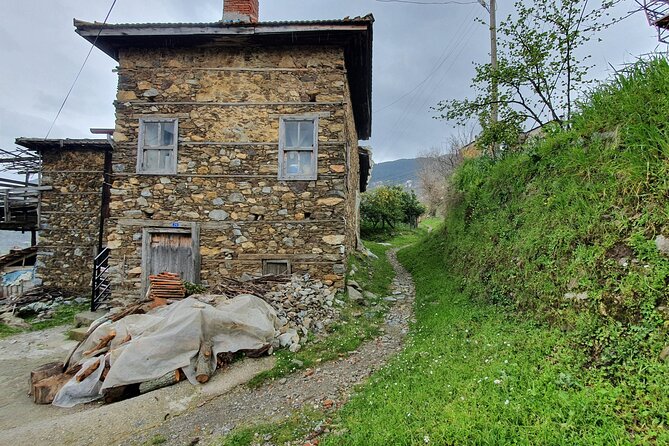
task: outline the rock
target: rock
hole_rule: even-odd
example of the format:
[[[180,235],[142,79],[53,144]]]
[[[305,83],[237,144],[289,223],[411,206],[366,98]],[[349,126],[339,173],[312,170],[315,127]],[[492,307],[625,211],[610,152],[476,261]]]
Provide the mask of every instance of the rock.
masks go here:
[[[322,237],[322,240],[326,243],[332,245],[339,245],[343,244],[345,240],[345,236],[343,235],[330,235]]]
[[[572,292],[564,294],[564,299],[568,300],[583,301],[587,300],[588,298],[588,294],[587,292],[575,293]]]
[[[347,285],[348,285],[354,288],[359,291],[362,291],[362,289],[358,282],[352,279],[347,281]]]
[[[281,347],[288,347],[292,345],[293,344],[292,340],[293,334],[288,332],[281,334],[278,338]]]
[[[351,286],[347,286],[347,290],[349,297],[349,298],[352,302],[361,303],[364,301],[364,297],[363,297],[362,293],[355,288]]]
[[[236,192],[231,194],[230,193],[229,200],[230,202],[235,203],[241,203],[246,201],[245,197],[240,193]]]
[[[297,353],[301,348],[301,345],[298,343],[294,343],[289,347],[289,351],[293,353]]]
[[[226,220],[229,216],[229,215],[230,214],[225,211],[221,210],[214,210],[209,212],[209,218],[213,220],[220,221]]]
[[[662,235],[658,235],[655,240],[655,243],[656,247],[662,254],[669,255],[669,239]]]
[[[0,322],[1,322],[11,327],[21,329],[29,329],[31,328],[30,324],[29,324],[22,319],[9,313],[0,314]]]
[[[158,90],[154,88],[150,88],[150,89],[146,91],[141,95],[148,98],[149,98],[158,96],[159,94]]]
[[[378,299],[378,296],[375,294],[369,291],[365,291],[364,290],[363,295],[367,300],[374,300]]]

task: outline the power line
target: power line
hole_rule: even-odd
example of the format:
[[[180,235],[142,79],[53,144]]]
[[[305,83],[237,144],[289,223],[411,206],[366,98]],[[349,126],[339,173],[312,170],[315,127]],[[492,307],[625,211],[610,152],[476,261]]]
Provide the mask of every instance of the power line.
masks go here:
[[[78,80],[93,50],[102,31],[102,28],[100,28],[80,68],[61,105],[46,135],[44,139],[46,140],[49,136],[58,119]],[[106,24],[115,5],[118,0],[113,0],[110,8],[102,24],[102,26]]]
[[[396,104],[417,90],[433,77],[448,59],[452,54],[447,52],[451,49],[451,45],[447,45],[439,57],[437,62],[433,68],[427,76],[410,90],[403,94],[399,97],[390,103],[389,103],[378,109],[374,110],[375,113],[378,113],[387,109]],[[469,20],[470,15],[465,22],[461,23],[460,28],[464,27]],[[461,36],[460,29],[455,35]],[[453,45],[453,40],[449,42]]]
[[[481,2],[477,1],[460,1],[456,0],[434,1],[429,1],[407,0],[376,0],[377,2],[388,3],[401,3],[423,5],[454,5],[452,4],[462,5],[477,4]]]

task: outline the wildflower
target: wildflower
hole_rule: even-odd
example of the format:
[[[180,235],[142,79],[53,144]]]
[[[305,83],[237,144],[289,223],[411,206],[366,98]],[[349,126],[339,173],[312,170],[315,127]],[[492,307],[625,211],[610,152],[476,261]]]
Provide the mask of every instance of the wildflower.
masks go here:
[[[494,384],[498,384],[497,385],[501,384],[502,381],[498,379],[495,379],[494,382]]]
[[[504,403],[506,405],[508,405],[510,402],[507,398]]]
[[[428,444],[430,441],[430,439],[428,435],[425,435],[423,439],[424,441],[424,443]]]

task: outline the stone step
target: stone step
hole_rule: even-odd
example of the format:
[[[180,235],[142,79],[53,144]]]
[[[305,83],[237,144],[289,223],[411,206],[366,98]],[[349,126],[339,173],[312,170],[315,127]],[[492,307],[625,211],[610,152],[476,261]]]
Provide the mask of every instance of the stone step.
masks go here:
[[[81,328],[77,328],[71,329],[68,333],[68,337],[73,340],[76,341],[82,341],[85,339],[87,331],[87,327],[79,327]]]
[[[75,327],[83,327],[88,328],[91,324],[93,322],[106,314],[106,312],[96,311],[97,312],[86,311],[84,312],[80,312],[74,316]]]

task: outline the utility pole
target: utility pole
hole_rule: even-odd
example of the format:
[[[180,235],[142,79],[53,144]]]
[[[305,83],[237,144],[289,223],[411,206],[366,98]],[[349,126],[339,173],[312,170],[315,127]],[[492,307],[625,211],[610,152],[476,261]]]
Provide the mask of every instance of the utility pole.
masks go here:
[[[491,51],[491,67],[493,72],[496,72],[498,67],[497,52],[497,31],[496,8],[496,0],[490,0],[489,10],[490,16],[490,29]],[[497,123],[499,118],[498,113],[499,108],[497,102],[499,97],[498,90],[498,84],[496,78],[492,78],[491,81],[491,97],[492,101],[491,112],[491,123],[493,124]]]
[[[495,73],[498,67],[497,36],[496,2],[496,0],[490,0],[487,2],[484,0],[479,0],[479,2],[489,13],[490,47],[491,67],[491,71]],[[499,110],[498,99],[499,101],[498,84],[497,79],[493,77],[490,80],[491,83],[490,88],[491,103],[490,118],[490,124],[495,125],[499,120]],[[490,148],[492,157],[495,158],[497,149],[497,144],[493,143]]]

